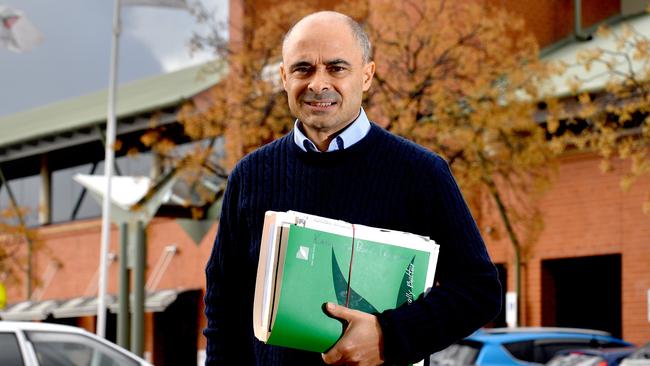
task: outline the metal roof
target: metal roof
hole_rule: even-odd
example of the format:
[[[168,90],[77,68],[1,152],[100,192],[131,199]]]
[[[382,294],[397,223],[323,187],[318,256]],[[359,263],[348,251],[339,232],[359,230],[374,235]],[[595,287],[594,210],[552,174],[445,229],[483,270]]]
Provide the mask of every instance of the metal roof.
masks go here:
[[[606,64],[601,63],[594,63],[588,72],[583,66],[571,66],[561,75],[551,77],[547,92],[559,97],[573,95],[570,85],[573,79],[578,78],[585,81],[580,85],[578,92],[594,92],[603,90],[610,79]],[[573,41],[547,52],[542,59],[546,61],[563,62],[568,65],[576,65],[578,56],[582,51],[600,49],[616,51],[616,41],[611,35],[604,37],[594,33],[590,41]],[[646,37],[650,37],[650,14],[645,13],[628,18],[618,19],[617,23],[609,26],[612,32],[622,35],[624,24],[630,25],[636,32]],[[645,72],[648,65],[645,59],[641,60],[632,59],[629,66],[624,56],[620,55],[615,57],[609,56],[605,58],[615,60],[614,70],[626,73],[630,72],[628,66],[632,67],[635,72]]]
[[[55,134],[104,123],[107,115],[107,90],[93,93],[29,110],[0,118],[0,147]],[[132,116],[140,113],[177,105],[216,84],[226,72],[226,67],[210,67],[210,72],[205,72],[208,67],[204,64],[191,67],[174,72],[136,81],[122,85],[118,88],[116,110],[117,118]]]
[[[51,313],[54,318],[66,318],[86,316],[95,316],[97,313],[97,304],[98,298],[94,296],[81,297],[73,298],[63,302],[56,308],[52,309]],[[116,302],[115,296],[111,295],[106,295],[106,304],[109,306]]]
[[[11,305],[4,310],[0,312],[0,316],[3,320],[24,321],[32,321],[45,320],[52,310],[57,307],[58,303],[56,300],[45,300],[43,301],[26,301]]]
[[[25,301],[10,305],[4,310],[0,312],[1,320],[26,321],[45,320],[50,314],[56,318],[62,318],[86,316],[94,316],[97,312],[97,298],[94,296],[84,296],[63,300]],[[162,312],[175,301],[183,293],[190,291],[197,291],[197,289],[165,289],[146,293],[145,302],[145,312]],[[108,308],[114,313],[119,313],[119,304],[115,295],[107,295]]]

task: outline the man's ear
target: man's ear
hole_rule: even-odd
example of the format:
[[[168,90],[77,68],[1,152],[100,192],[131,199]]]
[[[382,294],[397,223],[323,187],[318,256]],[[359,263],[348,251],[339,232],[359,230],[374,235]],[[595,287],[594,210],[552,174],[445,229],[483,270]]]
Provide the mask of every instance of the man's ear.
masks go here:
[[[368,91],[372,83],[373,78],[375,71],[375,64],[372,60],[363,66],[363,92]]]
[[[280,63],[279,69],[283,86],[286,92],[286,83],[287,77],[285,68],[283,63]]]

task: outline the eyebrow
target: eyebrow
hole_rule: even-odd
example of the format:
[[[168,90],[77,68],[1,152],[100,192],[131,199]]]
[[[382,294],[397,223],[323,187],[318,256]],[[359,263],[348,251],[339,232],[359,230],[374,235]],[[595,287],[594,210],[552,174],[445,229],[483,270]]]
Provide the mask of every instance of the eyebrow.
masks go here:
[[[297,62],[292,64],[289,69],[292,71],[300,67],[310,67],[313,65],[309,62],[305,61],[299,61]]]
[[[342,64],[349,67],[351,66],[351,64],[345,60],[341,59],[333,59],[335,60],[327,61],[325,63],[326,66],[338,65]]]
[[[343,59],[335,59],[333,60],[325,61],[324,63],[326,66],[343,65],[350,67],[352,66],[349,62]],[[307,61],[299,61],[297,62],[292,64],[289,69],[293,71],[294,70],[300,67],[309,67],[313,66],[313,64]]]

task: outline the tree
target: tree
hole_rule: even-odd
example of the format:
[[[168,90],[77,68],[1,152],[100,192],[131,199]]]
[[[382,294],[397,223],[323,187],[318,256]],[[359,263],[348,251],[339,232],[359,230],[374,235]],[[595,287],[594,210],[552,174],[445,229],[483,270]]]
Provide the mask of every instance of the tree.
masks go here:
[[[0,210],[0,285],[12,287],[21,283],[21,278],[26,278],[27,286],[26,297],[30,298],[33,286],[38,282],[31,269],[31,259],[33,255],[42,249],[35,230],[28,228],[22,220],[26,213],[26,209],[11,205],[10,207]]]
[[[571,94],[553,110],[549,131],[556,135],[557,146],[562,149],[575,149],[594,152],[603,158],[601,167],[604,172],[612,171],[612,161],[616,158],[629,163],[621,180],[621,186],[625,191],[640,177],[650,173],[649,149],[650,135],[650,37],[640,33],[628,24],[623,24],[615,30],[606,26],[600,28],[595,36],[604,40],[603,46],[589,48],[578,53],[575,64],[561,64],[569,76]],[[643,206],[644,213],[650,213],[650,192]]]
[[[374,46],[374,57],[378,65],[375,82],[365,102],[370,117],[388,130],[412,140],[444,156],[448,161],[465,193],[482,229],[493,226],[489,234],[494,237],[506,235],[515,252],[516,291],[521,294],[520,275],[523,248],[532,244],[541,227],[541,219],[535,207],[535,198],[550,176],[554,154],[548,143],[545,131],[534,119],[540,85],[553,70],[538,61],[538,48],[533,37],[525,31],[523,22],[514,15],[495,7],[466,2],[429,0],[400,2],[382,1],[365,1],[347,2],[338,9],[361,21],[367,29]],[[320,9],[317,1],[287,2],[265,9],[263,18],[252,11],[254,1],[244,1],[245,16],[239,33],[231,33],[230,43],[218,37],[218,27],[212,26],[213,33],[195,37],[193,43],[197,48],[209,47],[229,63],[230,71],[227,79],[215,88],[210,106],[186,105],[181,116],[187,134],[194,138],[225,135],[227,157],[224,163],[228,169],[246,153],[288,132],[293,124],[279,80],[269,75],[276,73],[281,57],[280,40],[291,24],[309,12]],[[209,19],[202,10],[196,10],[199,20]],[[499,214],[496,220],[490,215],[479,215],[490,210]]]

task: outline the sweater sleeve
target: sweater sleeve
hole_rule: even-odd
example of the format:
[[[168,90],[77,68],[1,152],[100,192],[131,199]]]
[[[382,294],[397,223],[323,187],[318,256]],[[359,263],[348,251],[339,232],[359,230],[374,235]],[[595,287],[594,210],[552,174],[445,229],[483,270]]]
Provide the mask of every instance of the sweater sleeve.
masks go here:
[[[253,354],[251,350],[242,350],[249,342],[249,337],[246,331],[251,325],[245,322],[246,317],[239,314],[240,310],[249,308],[241,305],[242,297],[235,296],[238,292],[236,286],[240,282],[237,277],[245,260],[240,249],[247,244],[243,227],[244,223],[239,211],[240,203],[241,180],[237,168],[234,169],[229,178],[224,196],[218,230],[212,251],[206,267],[206,281],[205,312],[207,319],[207,326],[203,333],[207,339],[206,356],[206,366],[212,365],[236,364],[242,361],[242,357]]]
[[[466,336],[485,324],[497,315],[501,305],[500,286],[495,268],[490,259],[476,224],[451,173],[448,165],[443,159],[436,157],[419,194],[429,198],[421,201],[427,205],[419,212],[424,212],[423,222],[429,226],[428,234],[440,245],[440,250],[436,276],[436,284],[431,291],[410,304],[378,314],[378,319],[384,335],[384,356],[388,364],[400,364],[416,362]]]

